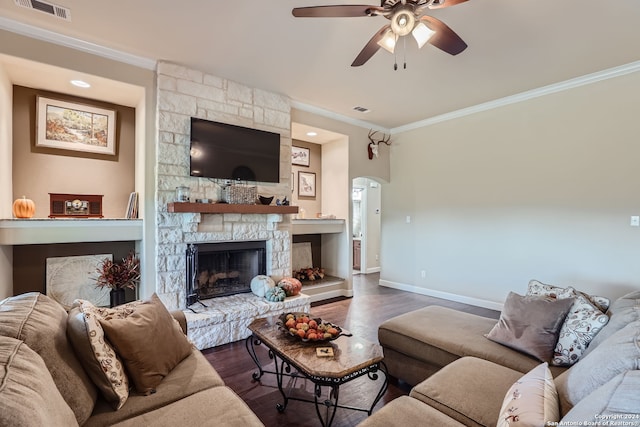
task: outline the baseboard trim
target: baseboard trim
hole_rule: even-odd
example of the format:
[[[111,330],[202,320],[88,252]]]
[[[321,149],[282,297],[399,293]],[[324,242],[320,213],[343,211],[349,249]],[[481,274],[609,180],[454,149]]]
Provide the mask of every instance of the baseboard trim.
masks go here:
[[[370,268],[367,268],[366,272],[364,274],[378,273],[382,270],[381,269],[380,267],[374,267]]]
[[[311,303],[321,301],[328,299],[340,297],[353,297],[353,290],[343,289],[337,289],[339,290],[334,290],[311,295],[309,295]]]
[[[405,291],[414,293],[453,301],[498,311],[502,311],[503,307],[503,303],[499,303],[491,301],[456,294],[425,288],[419,287],[412,285],[389,281],[380,279],[378,284],[382,286]]]

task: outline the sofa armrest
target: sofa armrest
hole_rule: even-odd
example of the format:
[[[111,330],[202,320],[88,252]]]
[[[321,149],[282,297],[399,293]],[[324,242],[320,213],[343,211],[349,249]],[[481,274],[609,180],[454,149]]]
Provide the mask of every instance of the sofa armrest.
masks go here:
[[[186,317],[183,311],[179,310],[173,310],[170,312],[174,319],[176,319],[180,325],[185,335],[187,334],[187,326]]]

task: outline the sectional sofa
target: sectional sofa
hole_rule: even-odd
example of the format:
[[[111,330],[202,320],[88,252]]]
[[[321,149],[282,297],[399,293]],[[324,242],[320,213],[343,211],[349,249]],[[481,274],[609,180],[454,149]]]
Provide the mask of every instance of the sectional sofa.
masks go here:
[[[121,306],[117,310],[97,308],[86,302],[77,301],[68,313],[57,302],[40,293],[28,293],[0,301],[0,419],[0,425],[16,427],[27,426],[172,426],[176,425],[205,426],[220,425],[222,419],[225,426],[263,426],[261,422],[242,400],[229,388],[200,352],[191,345],[184,334],[185,324],[181,312],[169,313],[157,297]],[[123,374],[122,364],[128,369]],[[172,313],[179,319],[175,322]]]
[[[533,356],[522,339],[525,335],[519,327],[540,320],[524,310],[510,320],[506,302],[499,321],[432,305],[391,319],[379,326],[379,340],[384,349],[385,362],[391,375],[414,386],[409,395],[395,399],[363,422],[362,427],[401,425],[482,426],[622,425],[640,426],[640,290],[629,294],[611,303],[604,318],[591,311],[591,323],[571,307],[553,326],[557,341],[550,357],[544,362],[540,354]],[[545,285],[549,301],[561,299],[576,290]],[[511,342],[496,338],[496,331],[506,325],[516,333]],[[565,349],[560,345],[563,336],[576,341]],[[565,322],[573,321],[574,334],[567,332]],[[523,296],[520,300],[537,299],[533,296]]]

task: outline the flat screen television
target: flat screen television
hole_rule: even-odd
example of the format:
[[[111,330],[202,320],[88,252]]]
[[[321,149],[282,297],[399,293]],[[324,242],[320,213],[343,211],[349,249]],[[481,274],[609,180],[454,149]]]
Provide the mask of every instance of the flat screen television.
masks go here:
[[[276,133],[221,123],[192,117],[190,135],[190,176],[219,179],[278,183],[280,171],[280,135]]]

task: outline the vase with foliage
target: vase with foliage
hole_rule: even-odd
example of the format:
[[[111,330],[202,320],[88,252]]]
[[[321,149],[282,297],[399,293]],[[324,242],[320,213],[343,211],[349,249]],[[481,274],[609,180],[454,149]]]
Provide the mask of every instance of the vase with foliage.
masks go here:
[[[104,259],[98,266],[96,270],[98,277],[96,280],[96,286],[100,288],[110,288],[110,303],[111,307],[125,303],[125,289],[135,289],[140,282],[140,260],[132,251],[119,262],[115,262],[110,259]]]

